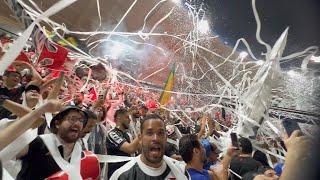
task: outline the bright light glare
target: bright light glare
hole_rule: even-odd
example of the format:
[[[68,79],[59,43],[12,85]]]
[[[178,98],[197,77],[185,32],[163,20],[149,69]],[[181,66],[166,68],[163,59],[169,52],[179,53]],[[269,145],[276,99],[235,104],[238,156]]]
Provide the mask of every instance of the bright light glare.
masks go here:
[[[320,63],[320,56],[311,56],[311,58],[310,59],[315,62],[318,63]]]
[[[201,20],[198,24],[197,28],[199,32],[204,34],[208,33],[210,29],[209,22],[206,20]]]
[[[20,32],[17,33],[19,37],[20,36],[23,34]]]
[[[247,57],[248,55],[248,53],[244,51],[242,51],[241,53],[240,51],[239,57],[243,59]]]
[[[176,4],[180,4],[181,2],[181,0],[170,0]]]
[[[286,73],[290,76],[291,76],[291,77],[296,75],[296,72],[294,70],[290,70]]]
[[[119,56],[122,52],[124,49],[124,47],[120,44],[115,44],[111,47],[110,52],[111,53],[110,56],[115,59],[119,57]]]
[[[260,60],[256,61],[256,64],[259,65],[263,65],[264,63],[264,61],[263,60]]]

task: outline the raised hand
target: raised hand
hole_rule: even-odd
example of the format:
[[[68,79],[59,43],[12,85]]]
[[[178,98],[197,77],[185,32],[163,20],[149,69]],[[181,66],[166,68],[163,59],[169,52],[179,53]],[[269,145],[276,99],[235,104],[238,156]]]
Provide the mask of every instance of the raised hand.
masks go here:
[[[14,61],[11,65],[15,67],[17,70],[18,71],[22,71],[24,69],[32,69],[31,65],[25,62],[21,61]]]
[[[50,91],[50,92],[47,99],[57,99],[58,96],[61,88],[64,82],[64,72],[62,71],[59,76],[56,82],[52,91]]]
[[[45,112],[54,113],[61,110],[62,108],[62,104],[59,100],[53,99],[51,99],[49,100],[43,104],[40,108],[42,113],[47,113]]]
[[[311,140],[307,137],[302,135],[301,131],[297,130],[295,130],[291,135],[290,137],[284,137],[283,141],[288,151],[294,151],[297,155],[299,154],[301,155],[306,152],[305,151],[309,149],[311,144]]]

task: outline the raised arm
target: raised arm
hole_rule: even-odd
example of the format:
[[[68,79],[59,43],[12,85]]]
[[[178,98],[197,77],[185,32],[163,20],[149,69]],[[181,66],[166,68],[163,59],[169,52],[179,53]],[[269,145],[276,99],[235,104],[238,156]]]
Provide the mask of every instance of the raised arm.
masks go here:
[[[55,100],[50,100],[35,110],[32,111],[21,118],[17,121],[15,121],[9,125],[9,126],[4,129],[0,131],[0,150],[1,150],[6,147],[6,146],[12,142],[27,130],[33,125],[33,123],[37,121],[37,120],[42,117],[40,116],[46,112],[55,112],[61,109],[61,104],[59,101]]]
[[[204,115],[201,119],[201,123],[200,127],[201,125],[200,130],[198,134],[198,137],[200,140],[205,133],[205,127],[207,123],[207,117],[205,116]]]
[[[103,106],[106,99],[107,94],[109,90],[109,88],[104,88],[106,89],[101,90],[99,94],[98,100],[94,103],[93,108],[95,108]]]
[[[40,86],[41,85],[43,81],[41,76],[40,75],[32,65],[28,63],[21,61],[15,61],[12,63],[12,67],[13,65],[18,71],[22,71],[22,70],[27,68],[28,69],[31,71],[32,75],[32,81],[30,83]]]
[[[2,106],[14,114],[19,117],[21,117],[30,112],[31,112],[31,109],[20,104],[15,102],[8,99],[4,99],[3,101],[3,105]]]
[[[131,154],[135,152],[139,149],[140,145],[139,147],[139,137],[137,137],[130,143],[126,142],[121,145],[120,150],[126,153]]]
[[[61,72],[56,82],[55,81],[55,85],[52,90],[51,92],[50,90],[50,92],[47,99],[57,99],[58,96],[61,88],[64,82],[64,72]]]
[[[216,172],[216,173],[220,180],[227,180],[228,178],[228,168],[229,168],[232,156],[236,153],[236,147],[230,147],[227,149],[227,153],[224,155],[222,161],[221,159],[222,169],[220,172]]]
[[[301,179],[306,178],[306,174],[302,173],[301,169],[303,169],[303,165],[305,166],[309,164],[311,159],[310,154],[311,144],[312,146],[311,140],[305,136],[300,136],[302,135],[300,131],[296,130],[291,134],[290,138],[285,139],[284,142],[287,149],[287,153],[285,157],[285,162],[283,171],[280,177],[280,180],[290,180]]]

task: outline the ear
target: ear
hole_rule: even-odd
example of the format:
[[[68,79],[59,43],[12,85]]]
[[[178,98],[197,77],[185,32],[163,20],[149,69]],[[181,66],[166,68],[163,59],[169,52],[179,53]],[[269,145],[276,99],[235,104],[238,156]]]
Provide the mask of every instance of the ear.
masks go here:
[[[54,124],[54,126],[58,129],[59,129],[60,121],[55,121]]]
[[[193,148],[193,153],[195,154],[199,153],[199,150],[197,148]]]

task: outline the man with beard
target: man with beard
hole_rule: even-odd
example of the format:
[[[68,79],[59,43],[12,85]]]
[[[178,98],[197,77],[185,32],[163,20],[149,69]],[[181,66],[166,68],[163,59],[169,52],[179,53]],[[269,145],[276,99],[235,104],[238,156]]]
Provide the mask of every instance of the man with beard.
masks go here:
[[[17,177],[17,179],[25,179],[42,180],[62,170],[68,173],[68,176],[72,177],[81,178],[79,165],[81,157],[81,146],[79,142],[77,142],[81,131],[87,122],[87,114],[78,107],[76,106],[69,106],[55,115],[50,124],[50,126],[52,133],[39,136],[30,143],[18,156],[22,161],[22,168]],[[73,172],[68,171],[72,166]]]
[[[83,149],[88,149],[88,140],[90,135],[93,130],[93,129],[96,125],[98,121],[97,119],[97,115],[92,111],[90,110],[86,110],[86,112],[88,116],[88,120],[86,125],[80,133],[81,143]]]
[[[141,122],[141,121],[146,115],[148,111],[147,107],[143,105],[139,105],[139,107],[133,107],[130,109],[131,113],[132,122],[131,120],[130,124],[131,128],[129,129],[132,131],[130,131],[132,135],[137,136],[138,132],[140,132]]]
[[[138,179],[159,180],[172,180],[177,179],[182,180],[186,180],[187,178],[180,167],[179,162],[166,156],[164,156],[165,146],[167,139],[165,126],[164,122],[161,117],[155,114],[150,114],[143,119],[141,123],[141,128],[140,143],[142,147],[142,154],[136,157],[116,171],[115,171],[110,180],[134,180]]]
[[[189,134],[182,137],[179,142],[179,150],[180,154],[187,165],[186,166],[186,170],[191,178],[193,180],[204,180],[217,179],[217,177],[213,172],[203,169],[203,166],[206,160],[206,154],[205,149],[200,142],[197,135],[193,134]]]
[[[73,95],[73,100],[69,103],[72,105],[78,106],[82,108],[82,107],[86,107],[87,106],[83,103],[84,99],[84,93],[82,92],[76,92],[74,96]]]
[[[197,135],[193,134],[189,134],[182,137],[179,142],[179,150],[180,154],[187,165],[186,166],[186,170],[188,174],[188,176],[190,176],[192,180],[223,180],[227,179],[227,171],[230,164],[231,158],[231,157],[235,152],[236,147],[232,147],[228,148],[227,152],[224,156],[221,162],[222,166],[222,169],[218,172],[213,171],[204,169],[204,164],[206,161],[206,150],[205,148],[200,142]]]
[[[130,156],[138,150],[139,146],[139,138],[137,137],[131,142],[130,143],[130,138],[127,132],[129,129],[130,120],[129,116],[129,112],[125,109],[120,109],[115,112],[114,120],[115,118],[116,126],[107,133],[107,138],[106,142],[107,150],[108,155],[126,156]],[[117,163],[109,163],[108,166],[108,178],[110,178],[114,171],[115,171],[125,164],[127,162],[119,162]]]
[[[87,104],[84,103],[84,93],[79,91],[75,92],[71,99],[67,100],[63,103],[63,105],[68,106],[77,106],[81,108],[87,108]]]

